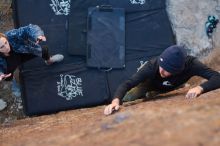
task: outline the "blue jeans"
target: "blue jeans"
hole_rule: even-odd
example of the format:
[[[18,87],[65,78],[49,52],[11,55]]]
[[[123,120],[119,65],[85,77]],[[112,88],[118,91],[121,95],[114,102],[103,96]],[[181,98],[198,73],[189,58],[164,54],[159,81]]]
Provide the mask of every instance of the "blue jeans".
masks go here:
[[[18,84],[14,78],[13,77],[12,84],[12,94],[17,97],[20,97],[21,95],[20,87],[19,82]]]

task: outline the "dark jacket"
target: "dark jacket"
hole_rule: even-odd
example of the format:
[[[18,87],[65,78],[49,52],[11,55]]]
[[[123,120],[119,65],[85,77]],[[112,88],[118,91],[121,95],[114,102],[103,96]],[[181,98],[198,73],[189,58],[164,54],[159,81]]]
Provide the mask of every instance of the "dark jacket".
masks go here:
[[[175,89],[181,85],[187,82],[191,77],[195,76],[199,76],[204,78],[208,80],[200,85],[204,90],[204,92],[208,92],[208,91],[216,89],[220,87],[220,73],[216,72],[200,62],[196,58],[191,56],[187,56],[184,70],[180,73],[166,78],[162,78],[160,75],[159,70],[159,63],[158,58],[153,59],[151,60],[146,64],[136,73],[129,79],[120,85],[116,92],[114,96],[115,98],[119,98],[122,102],[122,99],[126,93],[128,91],[132,88],[143,82],[145,82],[147,79],[150,84],[153,91],[158,91],[162,93],[165,92],[171,91]]]
[[[29,24],[29,25],[22,27],[21,27],[17,29],[13,29],[5,33],[10,45],[13,52],[23,54],[32,54],[37,56],[42,57],[42,49],[40,45],[35,43],[37,41],[37,37],[38,37],[45,34],[44,33],[42,29],[37,25],[35,25]],[[7,67],[8,69],[6,60],[4,57],[0,56],[0,74],[2,73],[6,73]]]

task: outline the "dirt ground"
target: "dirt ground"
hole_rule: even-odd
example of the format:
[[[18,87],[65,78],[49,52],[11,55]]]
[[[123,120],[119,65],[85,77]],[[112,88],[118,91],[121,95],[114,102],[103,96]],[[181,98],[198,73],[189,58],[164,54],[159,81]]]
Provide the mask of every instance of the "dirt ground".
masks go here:
[[[125,104],[121,107],[120,111],[110,116],[104,116],[103,111],[105,106],[101,106],[92,108],[66,111],[55,114],[36,117],[26,117],[22,110],[21,99],[16,97],[11,94],[11,82],[6,82],[0,83],[0,98],[4,99],[8,104],[7,108],[0,112],[0,146],[70,146],[74,145],[80,146],[121,146],[125,145],[130,146],[177,146],[220,146],[220,89],[201,95],[199,98],[187,100],[184,96],[188,89],[204,81],[200,78],[193,78],[186,87],[180,89],[160,96],[153,100],[145,101],[139,100]],[[1,16],[0,27],[0,33],[13,28],[13,23],[10,9],[6,9],[8,5],[2,5],[1,2],[6,2],[11,0],[0,1],[0,12]],[[211,54],[203,59],[205,63],[216,70],[220,71],[220,49],[215,49]]]
[[[2,123],[12,121],[25,117],[24,113],[23,115],[22,103],[21,98],[16,98],[11,92],[11,82],[0,82],[0,99],[2,99],[7,102],[7,108],[2,111],[0,111],[0,123]],[[0,3],[0,32],[4,32],[3,33],[9,30],[14,28],[12,16],[11,1],[12,0],[1,0]]]

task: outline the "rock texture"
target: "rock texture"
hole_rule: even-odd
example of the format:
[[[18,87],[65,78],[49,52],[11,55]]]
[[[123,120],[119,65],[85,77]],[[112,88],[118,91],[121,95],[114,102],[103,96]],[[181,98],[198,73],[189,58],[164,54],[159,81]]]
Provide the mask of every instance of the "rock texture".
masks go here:
[[[0,142],[2,146],[220,146],[220,99],[218,97],[220,90],[202,95],[198,98],[189,100],[183,99],[187,89],[181,89],[179,90],[162,96],[152,101],[143,102],[139,101],[122,106],[120,112],[110,116],[104,116],[103,113],[104,106],[89,109],[85,109],[63,112],[53,115],[29,118],[12,122],[6,122],[0,126]]]
[[[177,44],[182,44],[186,46],[190,51],[191,54],[196,56],[200,56],[206,54],[212,49],[215,48],[219,48],[220,46],[220,42],[218,41],[220,36],[220,27],[218,23],[217,28],[214,32],[212,40],[207,37],[205,30],[205,22],[206,22],[209,15],[213,15],[217,17],[219,17],[220,13],[217,6],[219,6],[220,2],[218,2],[219,0],[208,0],[210,1],[204,0],[167,0],[167,11],[170,17],[170,18],[174,32],[176,36]]]
[[[0,3],[0,32],[4,32],[8,30],[13,28],[12,12],[11,7],[10,9],[11,5],[11,1],[13,0],[1,0]]]

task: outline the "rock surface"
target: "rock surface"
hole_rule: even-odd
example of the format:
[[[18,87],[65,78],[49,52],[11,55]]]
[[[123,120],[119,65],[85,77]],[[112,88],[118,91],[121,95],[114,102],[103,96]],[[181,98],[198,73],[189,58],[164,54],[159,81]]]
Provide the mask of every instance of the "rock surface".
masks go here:
[[[121,110],[113,115],[109,116],[104,116],[103,112],[104,106],[88,109],[75,110],[46,116],[27,118],[22,120],[11,122],[6,122],[0,126],[0,141],[3,146],[12,146],[16,145],[29,146],[70,146],[74,145],[91,146],[141,146],[177,146],[220,146],[220,97],[219,99],[220,89],[203,95],[198,98],[190,100],[186,100],[184,96],[188,88],[184,88],[159,97],[155,100],[143,102],[140,100],[133,103],[128,103],[121,107]]]
[[[216,48],[220,48],[220,40],[219,42],[220,34],[220,25],[218,24],[213,34],[213,39],[211,40],[207,37],[205,29],[205,24],[207,20],[209,15],[213,15],[217,17],[219,17],[220,15],[220,11],[216,11],[216,7],[220,5],[220,2],[218,3],[219,0],[208,0],[210,1],[204,0],[167,0],[167,11],[169,15],[171,23],[172,23],[173,30],[176,36],[177,44],[181,44],[186,46],[189,50],[192,55],[198,56],[202,56],[207,54],[211,49]]]

